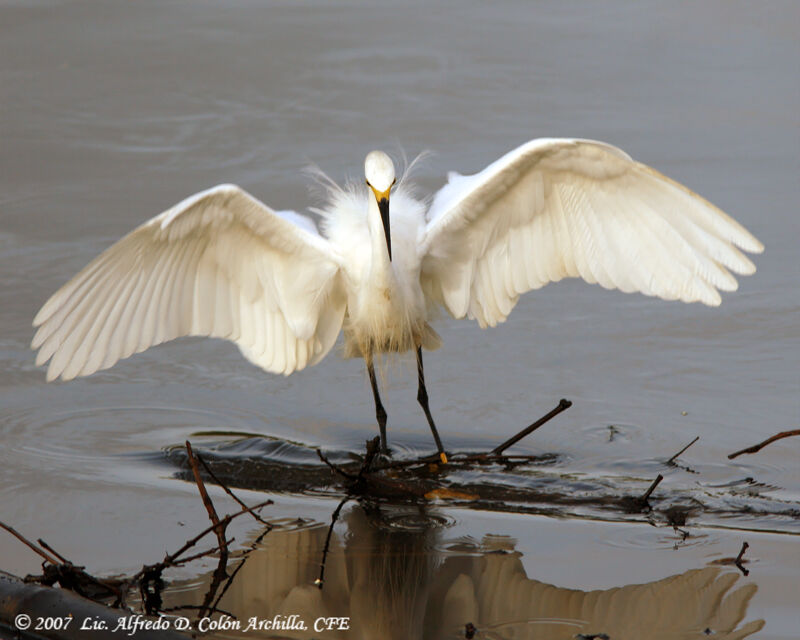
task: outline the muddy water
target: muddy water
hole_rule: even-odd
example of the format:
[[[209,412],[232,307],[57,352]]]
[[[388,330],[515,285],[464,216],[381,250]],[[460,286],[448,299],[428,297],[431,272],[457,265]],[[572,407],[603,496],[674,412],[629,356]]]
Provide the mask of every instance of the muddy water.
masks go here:
[[[516,448],[520,453],[553,454],[545,465],[480,478],[495,484],[509,482],[545,496],[505,512],[439,505],[409,519],[348,504],[334,530],[328,572],[337,593],[310,591],[336,496],[266,488],[277,499],[268,516],[288,524],[264,537],[224,604],[241,616],[287,614],[349,616],[362,637],[450,637],[471,620],[489,637],[571,637],[578,633],[606,633],[613,637],[693,637],[705,630],[739,629],[741,637],[763,625],[759,638],[796,638],[800,472],[797,441],[785,440],[753,456],[727,461],[726,454],[800,423],[800,311],[797,202],[800,95],[796,4],[710,2],[694,8],[641,3],[565,4],[535,11],[525,3],[384,4],[367,10],[360,3],[212,2],[0,2],[0,408],[0,519],[102,575],[127,572],[164,555],[206,524],[202,505],[165,450],[188,439],[242,458],[271,451],[258,436],[340,451],[358,450],[375,431],[369,386],[358,363],[330,357],[317,367],[286,378],[269,376],[247,364],[231,344],[189,339],[159,347],[85,380],[47,385],[29,350],[30,321],[45,298],[114,239],[189,194],[220,182],[236,182],[278,209],[313,206],[301,168],[313,161],[338,180],[359,173],[364,154],[373,147],[433,152],[418,175],[421,188],[436,189],[448,170],[475,171],[521,142],[536,136],[578,136],[607,140],[698,191],[746,224],[768,246],[757,271],[716,309],[665,303],[567,281],[524,297],[506,324],[489,332],[443,317],[437,325],[446,346],[425,360],[432,407],[448,449],[489,449],[568,396],[575,406]],[[431,448],[410,364],[401,362],[389,372],[389,435],[399,456]],[[664,520],[600,507],[606,497],[641,493],[659,472],[667,476],[655,494],[661,504],[701,505],[687,522],[690,537],[683,541]],[[201,601],[210,565],[199,564],[176,572],[171,600]],[[20,574],[38,570],[37,558],[4,532],[0,537],[0,568]],[[691,620],[676,620],[700,585],[721,596],[699,602]],[[747,539],[750,576],[717,561],[735,555]],[[546,492],[597,497],[597,503],[550,505]],[[234,532],[243,548],[259,538],[259,525],[241,520]],[[697,435],[700,439],[673,468],[663,462]],[[536,609],[544,589],[552,594],[552,606]],[[262,500],[264,491],[241,491],[246,500]],[[659,606],[643,603],[647,584]],[[648,621],[663,635],[641,635]]]

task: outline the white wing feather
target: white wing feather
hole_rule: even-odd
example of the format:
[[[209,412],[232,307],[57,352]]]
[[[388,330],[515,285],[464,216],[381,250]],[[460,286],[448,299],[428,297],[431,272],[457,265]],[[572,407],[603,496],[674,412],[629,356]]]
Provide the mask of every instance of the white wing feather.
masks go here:
[[[340,282],[340,260],[311,220],[293,212],[275,212],[235,185],[221,185],[193,196],[140,226],[96,258],[46,302],[32,323],[39,327],[31,346],[38,350],[36,365],[50,361],[47,380],[61,377],[66,380],[112,366],[116,361],[168,340],[187,335],[212,336],[232,340],[250,361],[268,371],[287,374],[318,362],[332,347],[342,326],[346,301]]]
[[[763,251],[763,245],[737,222],[703,198],[608,144],[586,140],[538,139],[521,146],[473,176],[450,175],[448,183],[436,194],[429,210],[425,236],[421,244],[423,286],[429,299],[442,303],[456,319],[466,315],[477,320],[483,328],[504,321],[522,293],[568,277],[580,277],[591,283],[628,292],[637,291],[664,299],[718,305],[721,299],[718,290],[734,291],[738,284],[730,272],[752,274],[756,266],[735,247],[756,253]]]

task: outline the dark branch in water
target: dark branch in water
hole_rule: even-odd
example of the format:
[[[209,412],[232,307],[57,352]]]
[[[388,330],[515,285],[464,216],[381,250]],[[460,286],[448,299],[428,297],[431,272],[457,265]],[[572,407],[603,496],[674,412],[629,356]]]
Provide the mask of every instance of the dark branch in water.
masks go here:
[[[501,455],[503,451],[512,446],[525,437],[562,412],[572,406],[572,402],[566,399],[561,399],[558,406],[518,433],[495,448],[491,453],[497,456]]]
[[[676,459],[681,455],[700,439],[698,435],[688,444],[680,450],[669,459],[666,464],[673,465]]]
[[[644,494],[638,499],[642,503],[646,503],[651,495],[658,485],[663,479],[663,474],[659,474]]]
[[[728,459],[733,459],[743,454],[751,454],[759,451],[766,446],[777,440],[789,437],[800,435],[800,429],[784,431],[774,435],[760,443],[733,453],[728,455]]]
[[[50,552],[56,556],[62,563],[69,563],[69,561],[56,551],[41,538],[40,537],[37,541],[42,548]]]

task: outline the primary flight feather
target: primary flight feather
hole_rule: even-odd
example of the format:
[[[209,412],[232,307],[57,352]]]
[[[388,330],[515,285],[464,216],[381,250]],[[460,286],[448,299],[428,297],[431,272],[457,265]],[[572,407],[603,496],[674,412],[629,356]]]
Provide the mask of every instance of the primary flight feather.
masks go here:
[[[222,185],[194,195],[137,228],[91,262],[47,301],[34,319],[37,366],[49,362],[47,380],[87,375],[152,346],[185,335],[216,336],[234,341],[247,359],[265,370],[286,375],[322,360],[343,330],[346,356],[365,358],[383,443],[386,450],[386,414],[380,399],[373,364],[374,355],[388,351],[417,351],[419,398],[442,457],[444,451],[429,409],[422,362],[422,349],[436,349],[441,341],[428,322],[434,306],[443,305],[455,318],[469,317],[485,327],[505,321],[521,294],[567,277],[579,277],[607,288],[715,306],[721,302],[719,291],[735,291],[738,283],[732,274],[753,274],[756,266],[741,252],[760,253],[764,246],[740,224],[698,195],[610,145],[589,140],[539,139],[520,146],[472,177],[452,174],[427,207],[402,179],[397,185],[393,163],[384,152],[372,151],[365,160],[366,186],[329,187],[330,203],[320,210],[322,235],[311,218],[289,211],[274,211],[235,185]]]

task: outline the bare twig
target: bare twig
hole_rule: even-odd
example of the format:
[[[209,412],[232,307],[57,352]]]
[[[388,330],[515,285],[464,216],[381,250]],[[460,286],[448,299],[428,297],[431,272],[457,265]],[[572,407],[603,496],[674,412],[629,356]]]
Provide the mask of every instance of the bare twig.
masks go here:
[[[360,477],[356,474],[352,474],[346,471],[337,465],[333,463],[323,454],[321,450],[317,449],[316,452],[321,461],[327,465],[332,471],[341,475],[347,479],[353,481],[357,480]]]
[[[196,484],[210,519],[214,526],[214,531],[217,537],[220,552],[227,560],[227,548],[225,542],[225,527],[221,526],[220,520],[214,506],[206,489],[199,470],[197,461],[194,455],[190,442],[187,440],[185,443],[189,462],[191,466]]]
[[[209,466],[199,454],[195,454],[195,456],[205,470],[218,485],[242,507],[247,507],[247,505],[240,499],[217,477]],[[266,526],[271,530],[274,526],[263,519],[254,512],[250,512],[250,515],[258,522]]]
[[[201,558],[210,556],[217,552],[219,548],[218,546],[214,546],[204,551],[176,560],[175,565],[184,565]],[[234,543],[235,538],[231,538],[226,540],[226,546],[229,546],[233,541]]]
[[[142,577],[146,572],[151,571],[157,568],[161,570],[170,567],[179,566],[183,561],[178,559],[188,550],[193,547],[204,537],[213,531],[216,525],[212,524],[191,539],[186,541],[182,547],[177,551],[171,554],[167,554],[162,561],[154,565],[145,565],[135,574],[125,581],[127,585],[132,585]],[[266,500],[251,507],[243,508],[239,511],[232,514],[227,515],[220,520],[221,525],[226,526],[235,518],[242,515],[273,504],[273,500]]]
[[[193,538],[186,542],[178,551],[171,555],[167,555],[162,563],[168,566],[173,566],[177,558],[190,548],[194,546],[201,539],[206,535],[214,530],[215,525],[211,525]],[[239,516],[275,503],[271,500],[266,500],[251,507],[243,508],[239,511],[232,514],[227,515],[220,520],[220,524],[226,526],[234,519]]]
[[[51,564],[58,565],[60,562],[51,556],[31,542],[13,528],[0,521],[0,527],[6,530],[44,559]]]
[[[674,461],[694,444],[701,438],[697,436],[688,444],[671,457],[667,462],[668,466],[674,464]]]
[[[558,406],[521,431],[492,450],[491,454],[500,455],[503,451],[517,443],[517,442],[531,433],[560,413],[572,406],[572,402],[566,399],[561,399]]]
[[[67,564],[71,564],[70,561],[65,558],[44,541],[43,539],[39,538],[37,541],[42,548],[50,552],[56,556],[63,563]]]
[[[198,614],[198,621],[207,613],[216,593],[223,581],[229,577],[227,573],[227,566],[229,554],[228,546],[225,536],[226,527],[231,520],[227,520],[223,525],[219,518],[201,477],[197,461],[194,455],[190,442],[187,440],[185,444],[190,464],[201,496],[210,518],[214,526],[214,531],[218,539],[219,559],[213,577]]]
[[[651,495],[658,485],[663,479],[663,475],[659,474],[644,494],[638,499],[642,503],[646,503]]]
[[[774,435],[760,443],[733,453],[728,455],[728,459],[733,459],[743,454],[751,454],[759,451],[766,446],[777,440],[793,436],[797,436],[800,435],[800,429],[796,429],[794,430],[784,431]]]

